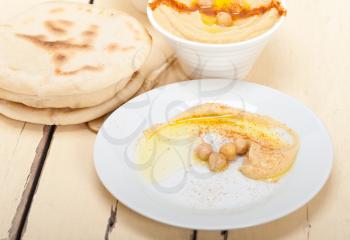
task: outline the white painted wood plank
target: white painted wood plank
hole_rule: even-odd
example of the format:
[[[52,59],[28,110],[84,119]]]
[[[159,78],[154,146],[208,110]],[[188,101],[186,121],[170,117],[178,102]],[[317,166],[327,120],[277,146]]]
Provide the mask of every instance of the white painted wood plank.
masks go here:
[[[115,200],[104,188],[97,177],[94,168],[92,154],[93,144],[96,136],[84,125],[57,127],[48,157],[46,161],[37,192],[34,198],[23,239],[35,240],[46,239],[100,239],[104,238],[111,214],[111,209],[115,208]],[[144,218],[120,204],[117,205],[116,223],[108,234],[109,239],[168,239],[169,235],[173,239],[188,239],[191,231],[172,227]]]
[[[26,197],[24,193],[26,189],[28,181],[32,178],[35,173],[35,166],[31,167],[35,158],[38,145],[43,136],[43,126],[28,124],[8,119],[0,115],[0,239],[6,239],[12,237],[16,234],[13,230],[17,228],[18,222],[13,222],[16,214],[20,214],[23,210],[24,205],[26,201]]]
[[[310,202],[308,206],[285,218],[266,225],[230,232],[230,239],[250,240],[273,239],[304,239],[321,240],[334,239],[345,240],[350,239],[350,189],[347,184],[350,180],[350,164],[348,160],[350,151],[350,137],[348,133],[350,101],[349,91],[350,85],[348,70],[350,69],[350,61],[348,61],[350,36],[350,23],[347,10],[350,6],[348,1],[343,0],[333,4],[326,0],[316,1],[288,1],[288,14],[285,24],[269,44],[249,76],[248,80],[273,87],[299,99],[318,114],[329,130],[335,149],[335,160],[331,178],[324,188],[315,199]],[[306,213],[308,209],[308,220]]]

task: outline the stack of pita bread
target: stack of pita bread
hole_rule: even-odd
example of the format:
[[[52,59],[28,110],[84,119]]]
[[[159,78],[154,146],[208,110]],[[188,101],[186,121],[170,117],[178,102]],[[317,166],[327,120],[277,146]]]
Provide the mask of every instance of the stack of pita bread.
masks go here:
[[[8,117],[18,120],[41,124],[58,125],[76,124],[85,122],[98,118],[115,109],[139,91],[145,79],[145,74],[149,69],[151,63],[145,63],[151,51],[152,41],[148,32],[137,20],[123,12],[113,9],[102,9],[86,4],[63,2],[52,2],[35,6],[11,20],[9,24],[0,25],[0,113]]]

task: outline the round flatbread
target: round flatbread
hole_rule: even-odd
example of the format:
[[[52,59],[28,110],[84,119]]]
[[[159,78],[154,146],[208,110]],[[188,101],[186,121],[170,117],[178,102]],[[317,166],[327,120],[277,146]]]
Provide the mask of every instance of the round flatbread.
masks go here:
[[[87,4],[66,2],[50,2],[35,6],[11,20],[10,23],[0,28],[0,79],[1,97],[8,100],[40,108],[51,107],[59,108],[66,107],[87,107],[99,104],[110,98],[126,85],[125,79],[130,79],[131,75],[143,65],[151,49],[151,37],[142,25],[134,18],[118,10],[98,8]],[[89,101],[83,101],[90,97]],[[89,94],[94,95],[93,99]]]
[[[17,120],[40,124],[53,125],[62,125],[79,124],[98,118],[115,109],[132,97],[140,88],[143,84],[144,78],[141,74],[136,74],[124,88],[117,93],[114,97],[99,105],[91,107],[78,109],[72,109],[66,108],[66,109],[34,108],[21,104],[0,99],[0,113],[10,118]]]
[[[48,97],[43,96],[41,97],[31,95],[21,94],[17,94],[0,88],[0,99],[5,99],[9,101],[21,103],[25,105],[37,108],[74,108],[82,108],[94,106],[99,104],[112,97],[122,88],[126,86],[130,79],[130,77],[120,81],[116,84],[100,90],[98,91],[85,94],[75,95]]]

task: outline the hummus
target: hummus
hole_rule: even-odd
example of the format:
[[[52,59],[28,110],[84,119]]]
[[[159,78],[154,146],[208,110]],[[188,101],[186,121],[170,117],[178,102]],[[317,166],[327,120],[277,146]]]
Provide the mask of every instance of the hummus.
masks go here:
[[[209,43],[232,43],[247,40],[255,37],[269,30],[275,24],[279,21],[280,17],[286,14],[285,10],[282,6],[279,0],[209,0],[211,3],[210,7],[201,5],[203,1],[195,0],[154,0],[150,4],[155,19],[159,25],[169,32],[179,37],[193,41]]]
[[[218,136],[226,141],[232,142],[238,139],[244,139],[250,143],[249,151],[243,156],[244,160],[240,168],[241,173],[250,179],[276,181],[286,173],[292,166],[299,148],[299,139],[297,133],[285,125],[273,119],[255,114],[250,113],[224,105],[213,103],[207,103],[192,108],[184,112],[166,124],[158,125],[146,130],[143,137],[140,141],[139,148],[139,163],[145,166],[146,175],[155,175],[153,164],[157,163],[161,171],[158,175],[164,176],[181,167],[190,168],[192,164],[193,152],[194,147],[202,142],[206,135],[214,135]]]

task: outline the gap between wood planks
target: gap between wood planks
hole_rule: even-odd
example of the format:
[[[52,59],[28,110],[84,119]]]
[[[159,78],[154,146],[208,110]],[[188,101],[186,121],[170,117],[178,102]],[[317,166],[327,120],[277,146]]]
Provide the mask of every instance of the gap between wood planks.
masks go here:
[[[45,161],[52,139],[53,135],[55,131],[55,126],[43,126],[43,135],[36,149],[36,154],[33,161],[21,198],[20,203],[17,208],[14,218],[13,218],[11,227],[9,231],[9,239],[14,240],[20,239],[25,227],[26,222],[33,199],[35,193],[37,188],[40,177]]]
[[[306,215],[307,227],[306,225],[307,229],[307,240],[311,239],[310,238],[310,231],[312,226],[310,222],[309,215],[309,206],[307,203],[306,208]]]
[[[104,238],[105,240],[109,240],[109,237],[115,226],[117,222],[117,217],[118,203],[119,203],[117,199],[116,199],[114,204],[111,207],[110,215],[108,221],[107,220],[107,225]]]
[[[190,240],[197,240],[198,231],[197,230],[193,230],[190,236]],[[222,240],[228,240],[228,236],[229,232],[226,230],[222,230],[224,231],[221,231]],[[198,240],[200,240],[199,238]]]

